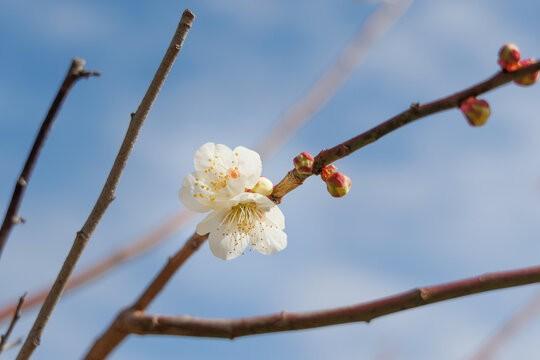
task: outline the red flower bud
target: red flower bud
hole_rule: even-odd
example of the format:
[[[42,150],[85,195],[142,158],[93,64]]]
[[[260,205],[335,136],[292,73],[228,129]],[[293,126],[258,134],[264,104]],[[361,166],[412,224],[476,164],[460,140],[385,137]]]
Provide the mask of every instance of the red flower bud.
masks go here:
[[[334,172],[326,181],[327,189],[331,196],[336,197],[342,197],[346,195],[349,191],[352,183],[350,178],[342,173],[338,172]]]
[[[293,162],[296,170],[299,174],[305,175],[309,175],[312,174],[312,171],[314,160],[313,156],[310,153],[306,152],[302,152],[294,158]]]
[[[515,71],[518,67],[518,63],[520,59],[520,52],[518,47],[514,44],[509,43],[502,46],[499,51],[498,58],[498,63],[504,71]]]
[[[337,168],[333,165],[327,165],[322,168],[320,176],[321,176],[322,180],[326,182],[331,175],[337,172]]]
[[[540,75],[540,71],[535,71],[537,72],[530,73],[522,77],[515,80],[513,81],[517,84],[523,86],[529,86],[533,84],[537,81],[538,81]],[[536,60],[529,58],[530,59],[525,59],[518,62],[518,69],[536,63]]]
[[[474,97],[469,97],[461,103],[460,108],[462,112],[465,116],[468,122],[471,126],[478,127],[484,125],[489,117],[491,112],[490,107],[488,102],[484,100],[478,99]]]

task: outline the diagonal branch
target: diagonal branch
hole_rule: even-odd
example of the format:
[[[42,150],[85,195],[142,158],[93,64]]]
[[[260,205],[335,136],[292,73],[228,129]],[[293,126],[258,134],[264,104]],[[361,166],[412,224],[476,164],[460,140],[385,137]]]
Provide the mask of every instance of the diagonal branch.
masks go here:
[[[10,233],[14,225],[24,222],[24,219],[18,215],[18,211],[22,202],[23,197],[37,160],[56,117],[63,103],[71,89],[79,79],[86,78],[93,76],[99,76],[99,73],[94,71],[88,71],[84,69],[85,61],[77,58],[72,60],[71,64],[59,89],[42,123],[20,174],[15,185],[10,202],[6,211],[0,230],[0,258]]]
[[[332,163],[374,142],[384,136],[400,128],[417,120],[436,113],[459,107],[460,103],[468,97],[479,95],[495,89],[527,74],[529,74],[540,70],[540,61],[513,72],[499,72],[486,80],[449,96],[425,104],[413,103],[410,108],[404,111],[369,130],[331,148],[321,151],[315,158],[313,169],[313,174],[319,174],[324,166]],[[274,188],[272,199],[279,203],[285,195],[303,183],[310,175],[301,175],[292,169]]]
[[[470,96],[475,96],[494,89],[524,75],[540,70],[540,63],[536,63],[511,73],[500,72],[480,83],[449,96],[423,105],[413,104],[410,108],[377,126],[335,147],[321,152],[316,158],[318,174],[323,166],[348,155],[362,147],[399,128],[413,121],[432,114],[459,106],[460,102]],[[201,236],[194,233],[184,245],[166,264],[139,298],[129,307],[120,312],[103,334],[99,336],[86,355],[85,360],[95,360],[104,358],[129,335],[123,325],[124,319],[135,313],[139,315],[159,293],[174,274],[199,247],[206,240],[207,236]],[[270,196],[275,202],[280,203],[282,197],[303,183],[308,176],[299,175],[295,170],[291,170],[280,183],[275,186],[273,194]],[[471,293],[518,285],[502,285],[493,288],[485,287],[484,276],[479,278],[480,287]],[[420,291],[420,299],[428,295],[428,299],[433,299],[433,295]],[[457,295],[462,288],[455,294],[437,301],[441,301],[449,298],[468,295]],[[428,301],[414,306],[424,305],[435,301]],[[539,273],[537,278],[540,278],[540,269],[536,269]],[[437,290],[438,286],[433,289],[427,288],[429,290]],[[540,281],[536,280],[525,283],[530,283]]]
[[[26,293],[19,298],[18,303],[14,312],[11,320],[5,333],[5,334],[1,335],[0,338],[0,353],[7,349],[8,345],[8,340],[15,326],[21,315],[21,312],[24,301],[25,301]]]
[[[484,292],[540,282],[540,266],[484,274],[479,276],[441,284],[414,289],[401,293],[372,301],[331,309],[300,313],[284,312],[260,316],[235,319],[209,319],[186,316],[170,316],[146,315],[138,311],[124,314],[118,326],[126,332],[142,335],[168,335],[225,338],[233,339],[244,336],[269,333],[316,328],[333,325],[357,322],[369,322],[376,318],[418,307]]]
[[[118,183],[139,133],[150,109],[158,94],[178,54],[195,17],[189,10],[185,10],[168,48],[137,110],[133,115],[125,136],[110,172],[99,196],[90,214],[82,228],[77,234],[72,247],[32,327],[18,355],[16,360],[27,360],[39,344],[42,332],[55,306],[59,300],[66,285],[67,281],[91,236],[109,205],[113,201]]]

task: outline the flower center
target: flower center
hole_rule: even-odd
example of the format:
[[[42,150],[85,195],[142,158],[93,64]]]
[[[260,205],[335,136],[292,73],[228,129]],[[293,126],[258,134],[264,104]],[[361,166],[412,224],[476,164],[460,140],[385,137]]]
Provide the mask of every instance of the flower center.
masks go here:
[[[246,234],[251,233],[254,229],[256,224],[261,220],[263,216],[263,212],[258,208],[256,203],[252,202],[242,203],[236,205],[232,207],[224,218],[222,222],[230,226],[233,226],[241,232]]]
[[[240,174],[238,168],[236,167],[232,168],[229,168],[227,172],[228,177],[234,179],[235,179],[239,178]]]

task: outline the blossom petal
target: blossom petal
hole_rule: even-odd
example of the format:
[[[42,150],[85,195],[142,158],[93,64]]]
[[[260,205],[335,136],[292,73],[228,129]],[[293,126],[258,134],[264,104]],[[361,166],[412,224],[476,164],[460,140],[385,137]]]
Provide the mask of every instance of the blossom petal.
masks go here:
[[[226,174],[227,170],[234,165],[235,158],[231,149],[225,145],[221,144],[207,143],[203,145],[196,151],[194,159],[194,166],[197,171],[201,171],[209,170],[212,172]]]
[[[271,223],[276,226],[279,230],[283,230],[285,227],[285,219],[284,215],[277,205],[275,205],[269,209],[265,214],[266,221],[270,222]]]
[[[201,235],[205,235],[216,231],[220,225],[226,213],[226,210],[219,210],[217,211],[213,211],[205,217],[202,221],[197,224],[196,230],[197,234]]]
[[[194,174],[190,174],[184,179],[182,187],[180,190],[180,198],[183,204],[189,209],[196,212],[208,212],[211,208],[209,202],[195,194],[200,194],[200,187],[196,183],[196,179]]]
[[[286,233],[275,227],[265,223],[261,224],[263,228],[262,232],[258,234],[256,239],[251,239],[253,247],[260,253],[266,255],[270,255],[280,251],[286,248],[287,244],[287,237]]]
[[[233,152],[237,162],[237,166],[239,171],[240,176],[243,180],[246,188],[252,188],[256,183],[261,176],[262,172],[262,162],[259,154],[256,152],[242,146],[237,146]]]
[[[236,231],[231,231],[223,226],[219,226],[216,230],[212,231],[209,236],[209,243],[211,251],[215,256],[224,260],[229,260],[237,257],[243,253],[249,244],[249,236],[243,233]]]

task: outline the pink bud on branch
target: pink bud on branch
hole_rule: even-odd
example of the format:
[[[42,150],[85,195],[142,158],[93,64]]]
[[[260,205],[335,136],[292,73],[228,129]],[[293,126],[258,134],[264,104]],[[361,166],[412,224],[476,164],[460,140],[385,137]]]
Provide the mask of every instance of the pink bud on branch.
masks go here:
[[[326,180],[327,188],[328,192],[334,197],[342,197],[346,195],[349,191],[351,187],[352,183],[351,179],[343,173],[339,172],[335,172]]]
[[[489,104],[487,101],[473,97],[469,97],[460,104],[460,108],[462,112],[471,126],[476,127],[483,126],[487,121],[489,117],[491,112]]]
[[[337,168],[333,165],[331,164],[323,167],[320,174],[323,181],[326,182],[331,175],[337,172]]]
[[[536,71],[523,76],[513,81],[517,84],[523,86],[528,86],[532,85],[538,81],[540,75],[540,71]],[[531,65],[536,63],[536,60],[535,60],[531,58],[527,58],[529,59],[525,59],[518,62],[517,69]]]
[[[498,63],[502,70],[509,71],[513,71],[519,68],[518,64],[521,55],[518,47],[515,44],[509,43],[504,45],[499,49]]]
[[[311,175],[312,173],[314,158],[310,153],[306,152],[302,152],[294,158],[293,162],[296,170],[299,174],[304,175]]]

